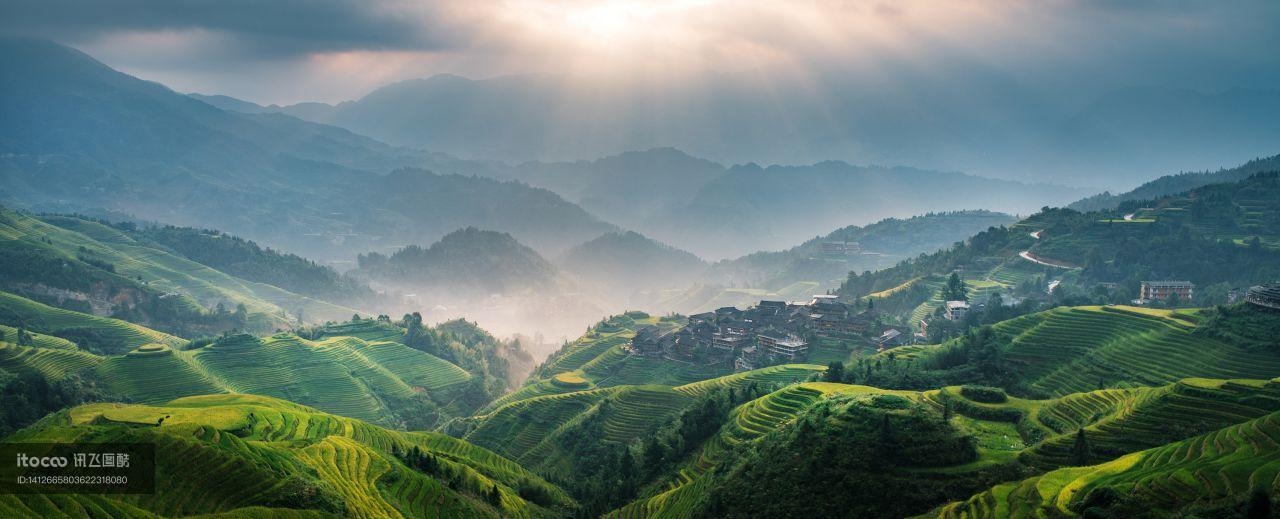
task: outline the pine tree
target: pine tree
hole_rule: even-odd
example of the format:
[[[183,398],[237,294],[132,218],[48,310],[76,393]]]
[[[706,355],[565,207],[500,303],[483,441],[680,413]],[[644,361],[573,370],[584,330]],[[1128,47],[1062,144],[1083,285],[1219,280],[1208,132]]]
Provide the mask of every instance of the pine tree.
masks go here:
[[[1079,428],[1075,440],[1072,450],[1072,461],[1074,465],[1079,466],[1088,465],[1091,454],[1086,436],[1083,428]]]

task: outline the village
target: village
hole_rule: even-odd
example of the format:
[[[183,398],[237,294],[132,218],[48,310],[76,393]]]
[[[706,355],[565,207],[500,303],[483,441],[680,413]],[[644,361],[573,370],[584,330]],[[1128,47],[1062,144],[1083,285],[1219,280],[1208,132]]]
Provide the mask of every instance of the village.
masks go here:
[[[914,333],[899,326],[888,325],[872,306],[863,309],[841,301],[834,295],[820,294],[805,302],[762,300],[755,306],[743,310],[731,306],[688,316],[684,327],[668,331],[653,325],[640,328],[625,348],[630,355],[709,364],[731,362],[738,372],[777,364],[809,361],[811,350],[819,343],[835,343],[847,350],[863,348],[869,351],[882,352],[899,346],[927,341],[928,320],[919,321],[920,330]],[[1175,300],[1190,301],[1194,293],[1194,284],[1184,281],[1143,281],[1139,297],[1132,304],[1147,305]],[[944,300],[936,318],[954,322],[965,320],[972,307],[967,300]],[[1280,290],[1273,285],[1254,287],[1249,291],[1249,301],[1260,306],[1280,307]],[[1237,298],[1234,290],[1231,299]]]
[[[768,365],[807,361],[814,343],[825,340],[870,345],[880,351],[908,343],[911,337],[896,328],[882,326],[874,309],[858,310],[830,295],[815,295],[809,302],[760,301],[758,305],[742,310],[735,307],[723,307],[714,311],[688,316],[686,325],[678,330],[664,332],[656,326],[641,327],[626,348],[631,355],[687,360],[701,359],[709,363],[732,361],[736,370],[750,370]]]

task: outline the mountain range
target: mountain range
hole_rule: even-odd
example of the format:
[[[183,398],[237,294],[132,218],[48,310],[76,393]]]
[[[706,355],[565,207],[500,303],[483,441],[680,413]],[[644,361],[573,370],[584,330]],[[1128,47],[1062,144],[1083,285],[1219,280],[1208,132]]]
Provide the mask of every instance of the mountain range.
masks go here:
[[[254,112],[275,111],[352,130],[396,145],[422,147],[462,157],[520,162],[578,160],[655,147],[675,146],[719,162],[811,163],[822,158],[857,163],[899,164],[926,169],[960,169],[987,176],[1061,182],[1115,189],[1138,184],[1154,173],[1195,165],[1205,168],[1270,153],[1280,134],[1280,91],[1239,89],[1209,93],[1151,86],[1116,89],[1076,106],[1044,103],[1012,82],[973,78],[943,85],[920,82],[893,94],[859,94],[856,82],[833,92],[781,78],[762,78],[746,74],[720,74],[698,85],[652,78],[646,85],[588,85],[568,76],[526,75],[473,79],[447,74],[389,84],[356,99],[333,105],[318,103],[265,107],[233,99],[208,99],[226,108]]]

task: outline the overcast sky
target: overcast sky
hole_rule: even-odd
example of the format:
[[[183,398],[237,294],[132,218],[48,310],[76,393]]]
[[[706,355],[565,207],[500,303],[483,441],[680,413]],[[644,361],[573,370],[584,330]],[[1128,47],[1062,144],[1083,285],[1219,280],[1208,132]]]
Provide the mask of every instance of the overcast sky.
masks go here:
[[[4,0],[0,6],[0,33],[42,36],[80,48],[111,66],[182,91],[227,94],[261,103],[334,102],[357,98],[379,86],[399,80],[449,72],[475,78],[524,73],[551,73],[593,78],[649,78],[749,71],[873,91],[912,81],[946,82],[954,78],[989,77],[992,83],[1010,82],[1065,102],[1082,102],[1102,91],[1120,87],[1158,84],[1212,92],[1233,88],[1280,88],[1280,2],[1273,0],[1178,0],[1162,1],[1046,0],[880,1],[858,0],[656,0],[652,1],[522,0],[272,0]]]

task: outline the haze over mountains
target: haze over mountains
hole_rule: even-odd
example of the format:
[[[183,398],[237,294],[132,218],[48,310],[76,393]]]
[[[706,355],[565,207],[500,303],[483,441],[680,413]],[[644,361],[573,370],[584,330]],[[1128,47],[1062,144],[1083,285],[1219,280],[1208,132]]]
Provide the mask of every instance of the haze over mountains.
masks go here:
[[[577,81],[571,76],[523,75],[473,79],[447,74],[389,84],[355,100],[332,105],[317,103],[265,107],[228,98],[203,98],[226,109],[254,112],[278,112],[345,128],[397,145],[425,148],[462,157],[520,162],[578,160],[655,147],[676,146],[694,155],[725,163],[801,164],[827,160],[965,171],[986,176],[1067,183],[1082,187],[1128,188],[1158,172],[1209,168],[1271,153],[1280,133],[1280,91],[1260,89],[1200,91],[1155,85],[1117,88],[1075,105],[1046,103],[1038,94],[1012,81],[962,75],[941,83],[918,82],[892,94],[852,81],[815,86],[793,78],[761,78],[751,73],[718,74],[698,83],[652,78],[641,86]]]

